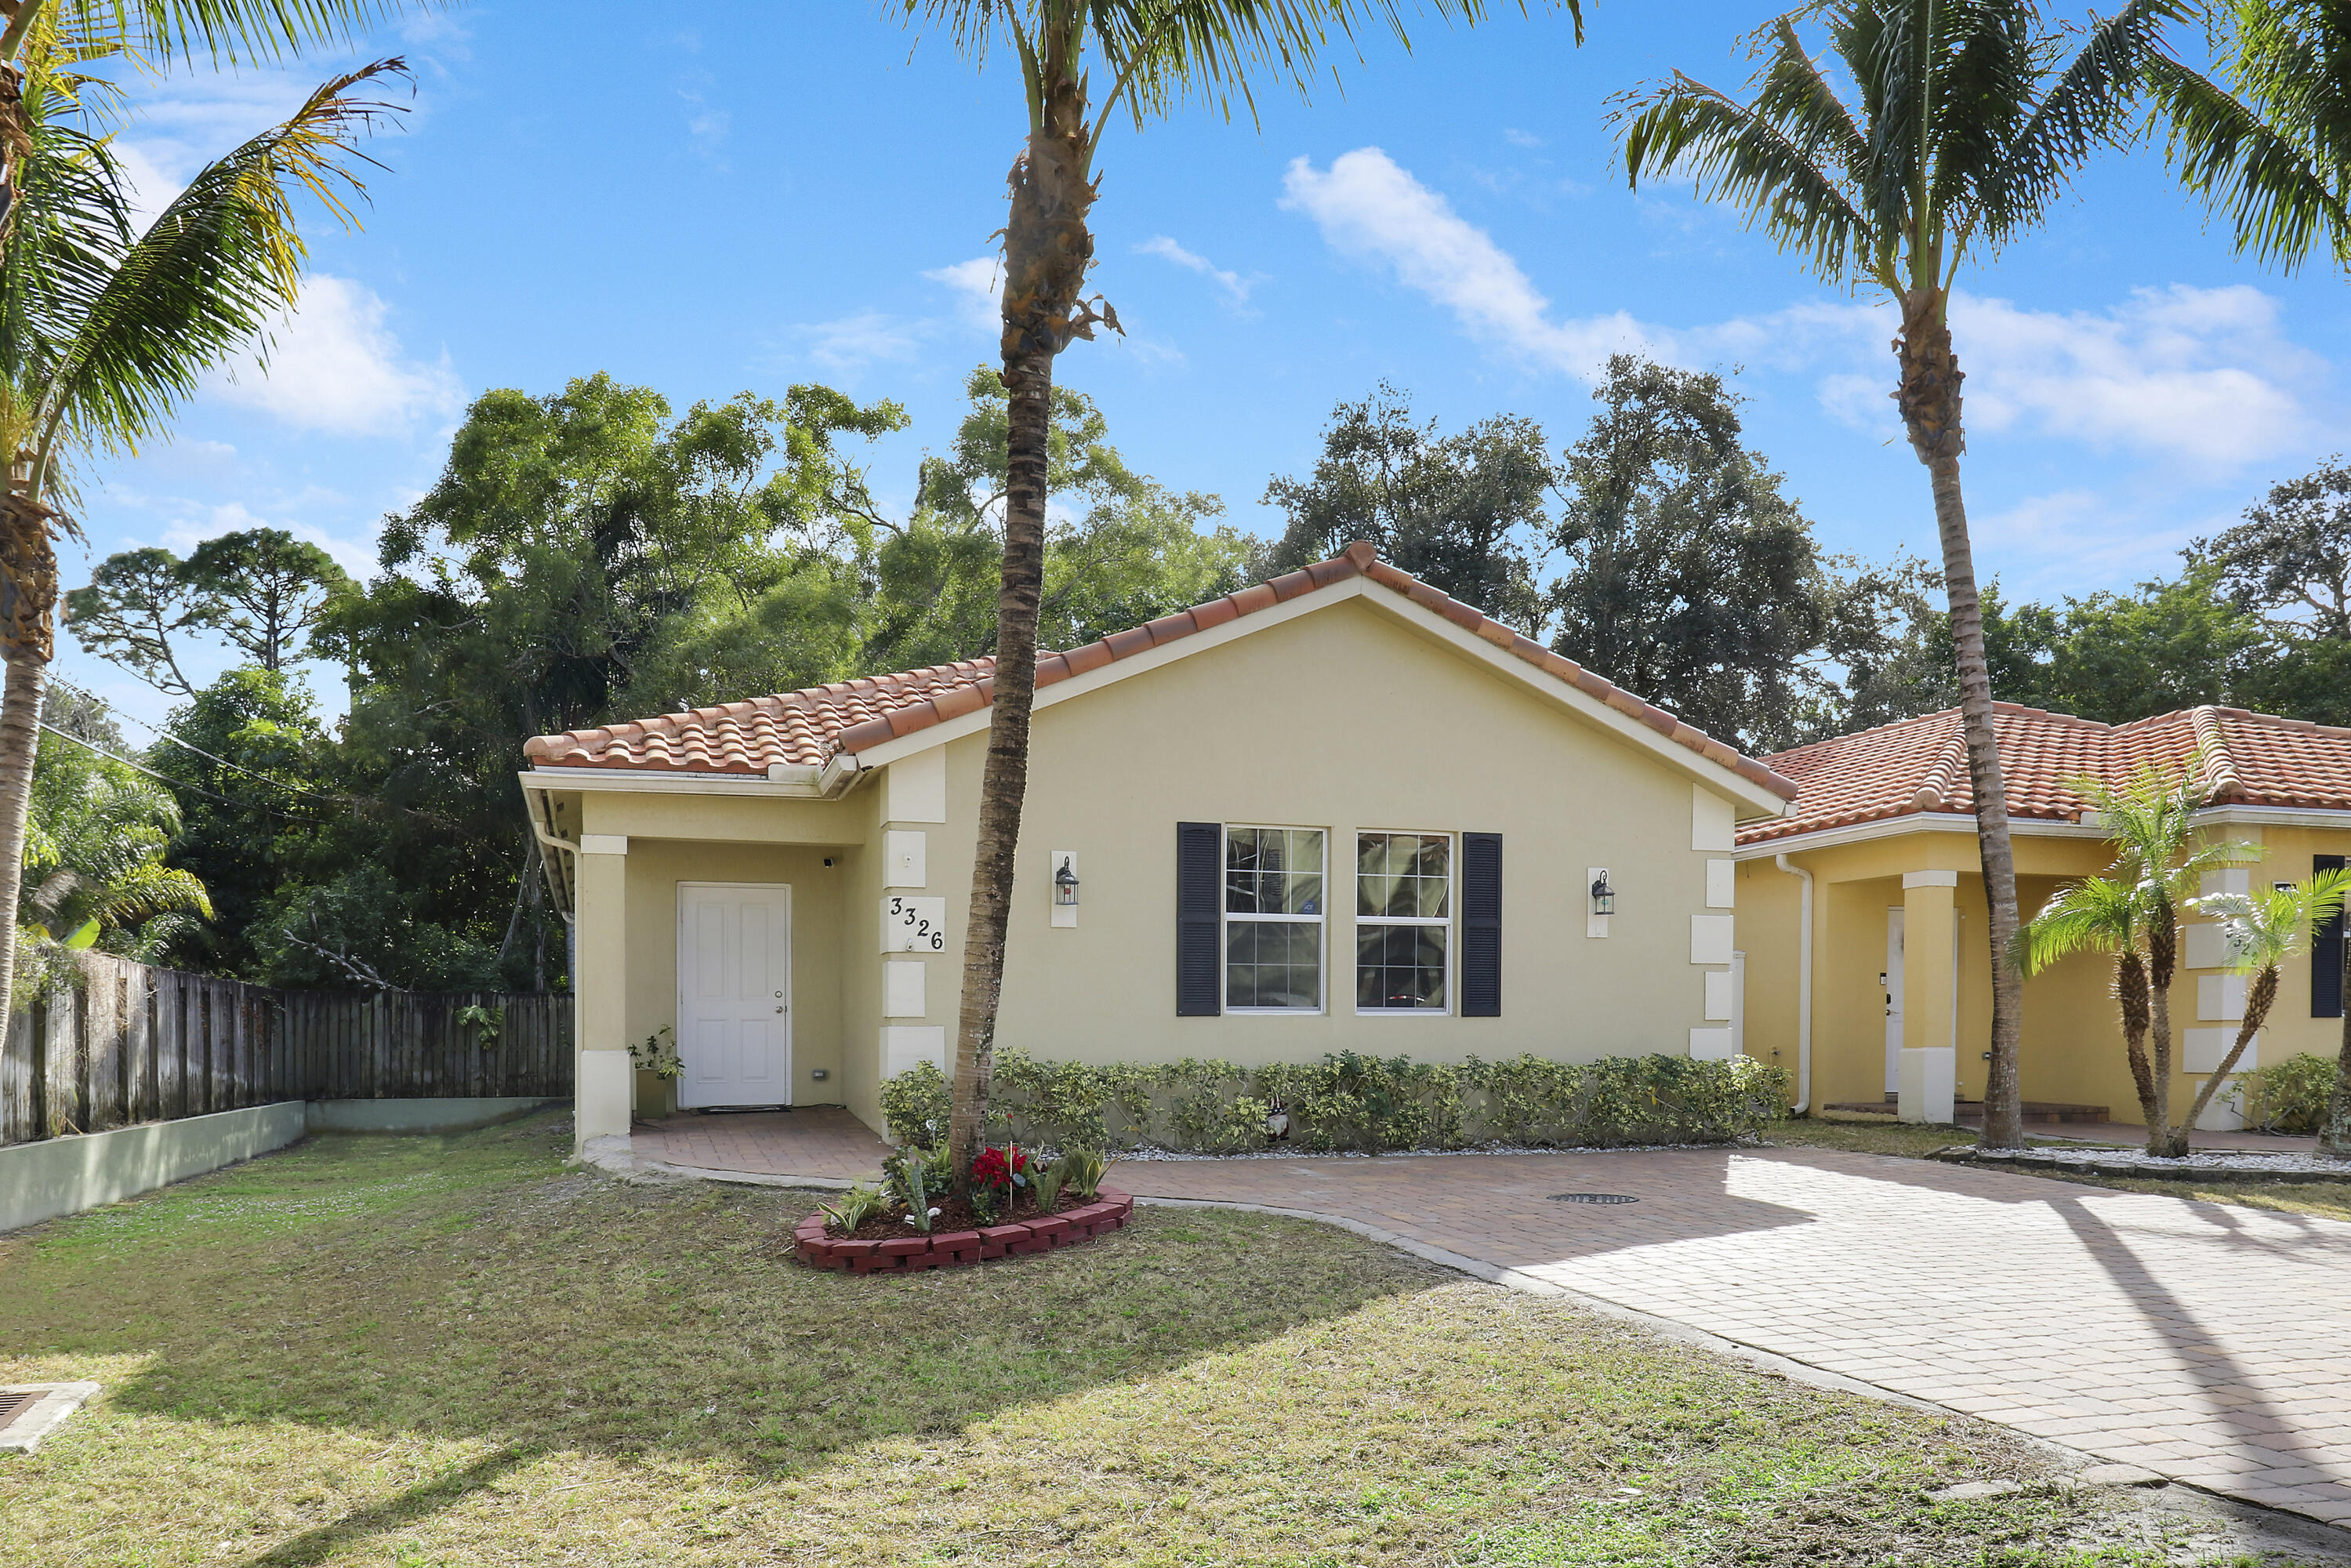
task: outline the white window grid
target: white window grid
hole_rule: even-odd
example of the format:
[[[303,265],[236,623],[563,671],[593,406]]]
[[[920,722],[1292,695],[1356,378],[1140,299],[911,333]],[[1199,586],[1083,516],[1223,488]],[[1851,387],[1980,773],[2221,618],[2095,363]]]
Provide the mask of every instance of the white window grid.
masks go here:
[[[1445,1005],[1441,1008],[1402,1008],[1353,1006],[1357,1017],[1428,1018],[1452,1015],[1457,1002],[1457,952],[1458,945],[1452,933],[1458,911],[1459,890],[1458,883],[1459,842],[1458,834],[1426,829],[1363,827],[1353,830],[1357,847],[1356,863],[1350,866],[1349,910],[1358,910],[1361,841],[1367,836],[1408,835],[1424,838],[1441,837],[1447,840],[1447,915],[1438,917],[1353,915],[1353,925],[1359,933],[1364,926],[1413,925],[1445,928],[1448,933],[1445,945]],[[1356,962],[1351,955],[1349,965],[1351,994]]]
[[[1222,831],[1227,857],[1234,831],[1312,832],[1321,836],[1322,853],[1320,873],[1322,913],[1311,915],[1275,914],[1237,914],[1227,909],[1229,859],[1220,859],[1218,891],[1218,987],[1225,1014],[1240,1016],[1325,1017],[1331,1007],[1331,965],[1328,914],[1332,896],[1330,870],[1332,829],[1298,823],[1226,823]],[[1301,924],[1325,927],[1318,942],[1317,992],[1321,1003],[1315,1009],[1239,1007],[1229,1005],[1229,967],[1225,936],[1231,921]],[[1353,895],[1351,882],[1349,893],[1351,903]]]

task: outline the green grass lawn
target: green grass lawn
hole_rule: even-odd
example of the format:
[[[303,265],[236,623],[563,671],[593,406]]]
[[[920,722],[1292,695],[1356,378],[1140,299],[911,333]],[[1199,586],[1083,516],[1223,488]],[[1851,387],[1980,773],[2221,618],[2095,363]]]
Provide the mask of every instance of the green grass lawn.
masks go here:
[[[0,1457],[0,1564],[720,1564],[930,1563],[1641,1564],[2137,1563],[2182,1560],[2138,1495],[2060,1487],[2039,1455],[1991,1427],[1800,1385],[1562,1305],[1471,1282],[1330,1227],[1242,1214],[1144,1209],[1128,1230],[1065,1252],[929,1275],[867,1280],[812,1272],[786,1260],[784,1236],[813,1195],[697,1186],[634,1187],[562,1168],[567,1125],[549,1117],[455,1138],[328,1138],[128,1204],[0,1239],[0,1382],[95,1377],[106,1393],[30,1457]],[[1928,1487],[1986,1477],[2024,1481],[2023,1494],[1966,1502],[1929,1500]]]

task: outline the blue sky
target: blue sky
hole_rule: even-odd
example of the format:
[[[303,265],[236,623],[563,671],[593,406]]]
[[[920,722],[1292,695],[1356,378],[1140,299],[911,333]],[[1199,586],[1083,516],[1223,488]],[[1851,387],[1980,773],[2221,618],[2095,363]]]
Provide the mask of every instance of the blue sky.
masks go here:
[[[1022,124],[1016,73],[999,57],[980,70],[860,3],[577,4],[472,5],[386,30],[371,53],[405,53],[418,81],[405,131],[379,139],[365,233],[314,226],[313,278],[265,377],[246,365],[198,397],[174,442],[90,471],[80,512],[93,554],[64,563],[71,585],[105,552],[268,523],[320,541],[364,574],[380,518],[429,486],[467,399],[495,386],[546,393],[596,370],[659,389],[677,406],[813,380],[906,403],[914,429],[866,454],[881,495],[904,502],[920,451],[950,439],[967,370],[994,355],[988,257]],[[1269,90],[1258,126],[1194,106],[1106,146],[1094,285],[1116,305],[1129,335],[1065,353],[1061,378],[1099,400],[1129,461],[1173,486],[1219,493],[1249,530],[1279,527],[1259,498],[1270,476],[1308,468],[1332,404],[1391,380],[1449,428],[1499,411],[1536,417],[1562,446],[1583,430],[1597,361],[1620,346],[1739,374],[1751,441],[1781,469],[1830,549],[1874,557],[1933,549],[1927,486],[1891,414],[1891,324],[1872,300],[1830,290],[1685,189],[1625,190],[1604,116],[1610,95],[1675,68],[1732,89],[1750,68],[1737,39],[1771,14],[1760,5],[1592,5],[1583,49],[1559,14],[1512,16],[1467,34],[1423,22],[1411,54],[1377,37],[1308,103]],[[2290,279],[2235,260],[2146,152],[2110,158],[2083,181],[2045,232],[1970,267],[1955,324],[1970,402],[1967,481],[1980,570],[2034,597],[2117,588],[2171,567],[2180,543],[2225,525],[2264,488],[2346,445],[2339,366],[2351,353],[2351,287],[2324,267]],[[142,191],[160,192],[291,108],[337,61],[139,85],[146,110],[123,141]],[[59,671],[152,722],[166,701],[71,647]],[[319,671],[320,696],[339,707],[340,682]]]

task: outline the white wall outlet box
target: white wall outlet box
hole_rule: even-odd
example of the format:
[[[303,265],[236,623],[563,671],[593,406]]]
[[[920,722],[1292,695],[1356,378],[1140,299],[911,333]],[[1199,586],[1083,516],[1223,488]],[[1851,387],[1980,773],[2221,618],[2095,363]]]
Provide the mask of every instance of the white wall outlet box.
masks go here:
[[[881,899],[881,950],[884,953],[913,952],[928,953],[944,951],[946,945],[945,926],[946,901],[945,897],[921,897],[893,894]]]
[[[1737,866],[1735,861],[1711,860],[1707,862],[1707,906],[1715,909],[1735,908],[1735,887]]]
[[[1074,851],[1054,850],[1050,852],[1048,862],[1048,896],[1050,901],[1050,925],[1055,928],[1075,928],[1078,924],[1079,905],[1062,904],[1059,898],[1059,885],[1061,873],[1065,869],[1071,878],[1079,877],[1076,854]]]
[[[893,959],[884,963],[884,1017],[895,1019],[919,1019],[926,1016],[926,966],[918,959]]]
[[[1693,785],[1692,849],[1703,852],[1729,854],[1735,850],[1735,813],[1730,801]]]
[[[887,765],[883,817],[886,822],[946,822],[946,747],[938,746]]]
[[[1730,963],[1734,944],[1734,916],[1720,915],[1695,915],[1690,917],[1690,962],[1695,965],[1727,968]]]
[[[2244,1017],[2248,977],[2240,974],[2223,973],[2215,975],[2201,975],[2197,977],[2198,1019],[2208,1021],[2241,1020]]]
[[[927,833],[919,830],[889,830],[884,834],[884,887],[893,889],[919,889],[927,886],[926,859]]]
[[[1713,1061],[1729,1061],[1734,1053],[1732,1031],[1727,1028],[1692,1028],[1689,1031],[1689,1057],[1694,1060]]]
[[[2192,1074],[2218,1072],[2239,1031],[2235,1026],[2192,1027],[2185,1030],[2181,1058],[2181,1070]],[[2257,1032],[2231,1069],[2232,1072],[2248,1071],[2259,1066],[2260,1036]]]
[[[1709,1020],[1728,1021],[1733,1019],[1733,974],[1728,970],[1708,971],[1704,977],[1704,1017]]]
[[[2217,923],[2186,925],[2182,966],[2190,969],[2221,968],[2234,961],[2225,936],[2225,926]]]
[[[947,1067],[945,1027],[888,1025],[881,1029],[881,1052],[883,1077],[893,1077],[927,1062],[945,1072]]]

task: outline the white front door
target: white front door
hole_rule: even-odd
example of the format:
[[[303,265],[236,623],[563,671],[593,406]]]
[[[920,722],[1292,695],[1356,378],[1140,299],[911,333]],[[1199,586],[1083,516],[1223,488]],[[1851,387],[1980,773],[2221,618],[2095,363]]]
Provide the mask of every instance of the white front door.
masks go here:
[[[1899,1092],[1901,1056],[1904,1042],[1903,976],[1905,909],[1892,906],[1887,913],[1886,967],[1882,979],[1886,989],[1885,1092],[1891,1095]]]
[[[791,1100],[790,1042],[789,886],[763,884],[679,883],[677,1049],[684,1069],[676,1083],[681,1108],[789,1104]]]

